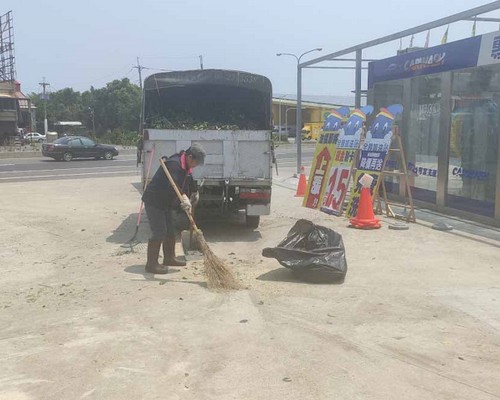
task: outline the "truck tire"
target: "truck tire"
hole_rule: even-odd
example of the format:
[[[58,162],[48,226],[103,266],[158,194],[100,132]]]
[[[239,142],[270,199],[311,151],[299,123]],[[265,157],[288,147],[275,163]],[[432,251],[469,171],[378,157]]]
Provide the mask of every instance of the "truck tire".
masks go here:
[[[254,229],[258,228],[260,221],[260,216],[248,216],[247,214],[246,219],[246,227],[250,229]]]

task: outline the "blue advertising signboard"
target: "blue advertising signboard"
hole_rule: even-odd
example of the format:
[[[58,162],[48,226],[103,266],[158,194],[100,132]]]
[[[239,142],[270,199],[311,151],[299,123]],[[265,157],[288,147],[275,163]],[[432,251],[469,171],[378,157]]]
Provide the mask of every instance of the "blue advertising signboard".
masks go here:
[[[500,63],[500,31],[491,33],[417,51],[369,63],[368,86],[371,90],[376,83],[381,82],[409,78],[416,76],[431,74],[499,63]]]
[[[477,66],[481,45],[482,36],[478,36],[418,51],[369,63],[369,87],[372,88],[375,83],[380,82],[408,78],[416,76],[444,72],[453,70],[473,67]]]
[[[362,185],[358,182],[364,174],[374,177],[371,188],[372,195],[374,190],[378,187],[378,179],[380,175],[391,144],[393,134],[392,127],[396,116],[403,112],[403,105],[395,104],[386,108],[382,108],[376,117],[366,135],[365,141],[361,149],[361,155],[359,159],[349,202],[346,213],[347,217],[352,217],[356,216],[359,203]]]
[[[495,64],[500,62],[500,31],[493,32],[493,33],[482,35],[481,48],[478,61],[478,66]]]
[[[352,112],[348,120],[340,130],[335,153],[332,158],[332,164],[327,181],[326,189],[322,198],[320,210],[328,214],[339,215],[342,213],[344,202],[348,189],[352,166],[357,149],[359,148],[364,125],[367,116],[373,112],[373,107],[368,105]]]

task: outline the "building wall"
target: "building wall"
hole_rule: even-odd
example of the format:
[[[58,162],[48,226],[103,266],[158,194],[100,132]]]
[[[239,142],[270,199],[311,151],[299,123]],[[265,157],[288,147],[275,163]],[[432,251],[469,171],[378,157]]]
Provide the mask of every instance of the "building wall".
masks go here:
[[[4,144],[9,141],[9,137],[11,138],[18,133],[18,128],[24,128],[29,130],[31,126],[32,116],[29,109],[30,100],[25,97],[21,92],[20,82],[15,81],[5,81],[0,83],[0,144]]]
[[[281,108],[281,126],[285,127],[285,119],[287,120],[288,126],[296,126],[296,112],[295,105],[279,103],[281,102],[275,99],[272,106],[273,120],[273,125],[277,126],[280,125],[280,106]],[[324,114],[336,106],[312,106],[307,104],[303,105],[302,116],[302,120],[303,124],[324,122],[325,119]],[[287,118],[285,118],[285,114],[286,113]]]
[[[17,107],[17,103],[16,99],[7,97],[0,97],[0,145],[4,145],[8,142],[8,137],[13,136],[17,133],[17,122],[18,116]],[[3,93],[0,90],[0,95],[8,95],[5,90]]]

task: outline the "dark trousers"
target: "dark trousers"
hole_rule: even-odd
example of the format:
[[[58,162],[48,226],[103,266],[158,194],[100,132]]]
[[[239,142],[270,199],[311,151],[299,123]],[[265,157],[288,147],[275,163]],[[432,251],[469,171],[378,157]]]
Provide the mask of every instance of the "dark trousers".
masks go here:
[[[175,237],[177,231],[176,216],[177,212],[174,210],[169,208],[165,209],[160,209],[153,206],[149,204],[145,203],[145,209],[147,214],[152,235],[149,240],[159,241],[163,241],[165,237]]]

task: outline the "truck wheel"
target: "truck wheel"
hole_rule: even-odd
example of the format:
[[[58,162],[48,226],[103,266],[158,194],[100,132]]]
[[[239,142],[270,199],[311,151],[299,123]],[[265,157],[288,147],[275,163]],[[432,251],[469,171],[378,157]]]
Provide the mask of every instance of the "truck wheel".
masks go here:
[[[254,229],[258,228],[260,221],[260,216],[248,216],[247,214],[246,219],[246,227],[250,229]]]

